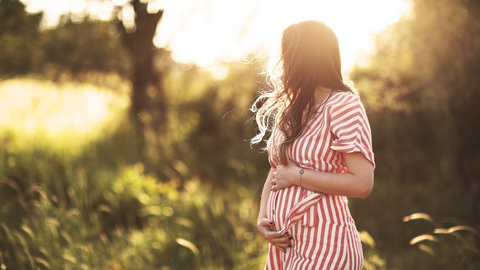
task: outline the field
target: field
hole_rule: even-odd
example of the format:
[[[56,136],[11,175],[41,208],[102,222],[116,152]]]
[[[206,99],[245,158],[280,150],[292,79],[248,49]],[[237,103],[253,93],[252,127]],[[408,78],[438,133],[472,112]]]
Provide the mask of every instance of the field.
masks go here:
[[[255,227],[260,192],[268,167],[265,154],[259,153],[260,149],[251,149],[245,141],[252,133],[253,125],[245,124],[249,117],[244,107],[224,116],[231,109],[248,101],[257,88],[253,83],[249,92],[226,95],[220,89],[240,87],[226,79],[212,90],[209,81],[191,80],[195,83],[186,83],[173,72],[165,83],[172,89],[181,88],[185,91],[180,97],[174,89],[167,93],[170,101],[169,128],[161,137],[161,152],[153,154],[152,159],[159,163],[153,168],[148,168],[138,155],[136,133],[128,119],[129,97],[129,82],[119,80],[116,89],[84,83],[55,83],[26,78],[3,81],[0,85],[1,131],[2,152],[0,166],[0,266],[11,269],[263,269],[268,246]],[[426,192],[420,187],[414,189],[386,179],[381,168],[373,194],[366,200],[351,200],[352,212],[357,221],[364,247],[366,269],[389,269],[389,263],[406,267],[421,265],[418,269],[428,269],[433,265],[467,265],[471,259],[472,234],[467,228],[435,234],[433,229],[460,225],[462,220],[451,219],[438,224],[427,215],[412,216],[412,221],[404,224],[402,217],[423,209],[416,203]],[[444,206],[448,203],[431,200],[423,202],[432,209]],[[428,233],[432,235],[419,238],[410,246],[409,241],[416,236]],[[398,204],[404,205],[400,211],[389,211]],[[455,214],[455,206],[451,208],[445,210]],[[443,261],[435,259],[440,254]]]

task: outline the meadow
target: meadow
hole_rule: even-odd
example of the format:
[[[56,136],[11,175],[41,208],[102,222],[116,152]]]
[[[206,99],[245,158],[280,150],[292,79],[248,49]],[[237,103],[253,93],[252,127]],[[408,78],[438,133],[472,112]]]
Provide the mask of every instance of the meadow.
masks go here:
[[[16,79],[2,82],[0,89],[2,97],[2,119],[1,206],[0,263],[3,269],[65,269],[158,269],[256,269],[262,266],[267,246],[256,234],[255,220],[258,203],[255,197],[257,190],[252,191],[238,184],[223,190],[214,190],[211,183],[205,183],[180,160],[171,160],[171,166],[162,171],[170,177],[161,181],[156,175],[145,173],[143,164],[135,158],[135,133],[129,124],[127,114],[128,96],[125,92],[74,83],[56,84],[30,79]],[[246,174],[242,164],[232,159],[230,163],[237,168],[239,174]]]
[[[255,123],[249,108],[259,91],[266,90],[265,58],[256,56],[218,65],[208,71],[193,64],[175,63],[171,51],[152,47],[152,36],[139,40],[135,34],[143,31],[128,32],[115,15],[109,22],[88,17],[80,19],[71,14],[63,16],[57,26],[45,30],[41,24],[43,14],[26,13],[24,4],[17,0],[0,0],[0,48],[2,52],[0,64],[0,269],[71,269],[163,269],[263,269],[269,245],[256,230],[256,222],[261,192],[269,167],[263,145],[250,146],[248,140],[255,135]],[[374,189],[367,199],[349,199],[350,209],[363,243],[366,270],[402,269],[469,270],[480,269],[480,157],[479,124],[480,76],[480,1],[413,0],[411,12],[375,36],[375,50],[347,74],[358,90],[371,124],[376,165]],[[136,19],[149,17],[146,1],[128,1],[137,3]]]
[[[30,78],[5,80],[0,85],[2,116],[0,123],[2,147],[0,167],[0,265],[5,269],[262,269],[268,248],[266,241],[257,233],[256,224],[261,188],[268,169],[267,156],[258,149],[251,149],[246,141],[253,132],[253,126],[248,123],[249,114],[241,107],[229,114],[222,113],[245,103],[257,90],[256,78],[250,67],[237,64],[227,78],[215,84],[213,89],[207,72],[195,71],[190,74],[194,77],[189,83],[173,71],[165,82],[172,90],[168,92],[170,103],[169,128],[160,140],[167,142],[153,159],[159,162],[155,168],[147,168],[138,155],[136,133],[128,117],[129,83],[118,78],[116,89],[75,82],[54,83]],[[391,263],[405,267],[424,265],[415,269],[431,269],[432,265],[455,266],[472,266],[473,233],[470,227],[449,228],[462,223],[457,218],[438,224],[428,215],[410,216],[408,224],[401,220],[405,216],[421,209],[416,202],[426,193],[425,189],[408,187],[410,196],[403,196],[407,188],[398,183],[377,177],[376,188],[367,200],[350,200],[364,246],[365,269],[390,269]],[[430,200],[425,200],[431,209],[447,205]],[[234,95],[226,95],[222,90],[236,87],[250,91],[228,91]],[[176,95],[175,87],[183,89],[182,96]],[[438,265],[437,254],[446,261]],[[240,87],[236,81],[242,81],[246,84]],[[394,212],[399,202],[403,207]]]

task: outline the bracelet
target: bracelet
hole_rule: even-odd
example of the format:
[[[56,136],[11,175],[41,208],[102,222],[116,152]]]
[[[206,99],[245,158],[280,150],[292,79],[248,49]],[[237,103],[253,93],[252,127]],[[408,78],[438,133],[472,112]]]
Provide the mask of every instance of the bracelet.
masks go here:
[[[302,176],[304,172],[303,168],[301,168],[300,173],[300,182],[299,186],[301,187],[301,184]]]

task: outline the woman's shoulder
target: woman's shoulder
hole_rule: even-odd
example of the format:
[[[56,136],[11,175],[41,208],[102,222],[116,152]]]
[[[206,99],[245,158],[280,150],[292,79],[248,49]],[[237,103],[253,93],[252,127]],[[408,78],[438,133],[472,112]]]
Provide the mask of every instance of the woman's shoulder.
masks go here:
[[[361,103],[359,95],[355,93],[348,91],[341,91],[337,90],[332,93],[330,98],[326,105],[330,107],[344,106],[350,104]]]
[[[339,91],[332,94],[331,101],[326,109],[328,115],[331,117],[332,121],[341,121],[354,118],[363,119],[367,119],[365,108],[358,94],[351,92],[343,91]]]

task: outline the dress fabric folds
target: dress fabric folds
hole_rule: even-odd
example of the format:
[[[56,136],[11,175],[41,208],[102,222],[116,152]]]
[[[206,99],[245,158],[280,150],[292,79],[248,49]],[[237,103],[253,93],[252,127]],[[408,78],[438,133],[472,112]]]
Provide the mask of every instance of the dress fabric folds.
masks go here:
[[[292,245],[285,254],[270,243],[267,261],[265,269],[272,270],[314,269],[331,270],[347,269],[352,270],[361,270],[363,265],[363,256],[361,243],[355,224],[348,207],[348,199],[344,196],[324,194],[312,191],[296,186],[292,186],[271,193],[267,205],[267,218],[274,221],[272,229],[293,236]],[[323,105],[316,109],[315,114],[300,137],[286,148],[287,157],[302,168],[335,173],[346,173],[347,169],[342,153],[361,152],[375,167],[374,156],[372,149],[370,125],[363,106],[358,95],[349,92],[335,91]],[[269,159],[271,167],[276,168],[277,164],[273,156],[273,142],[269,141],[267,147],[270,155]],[[276,129],[271,139],[279,143],[283,138],[283,134]]]

